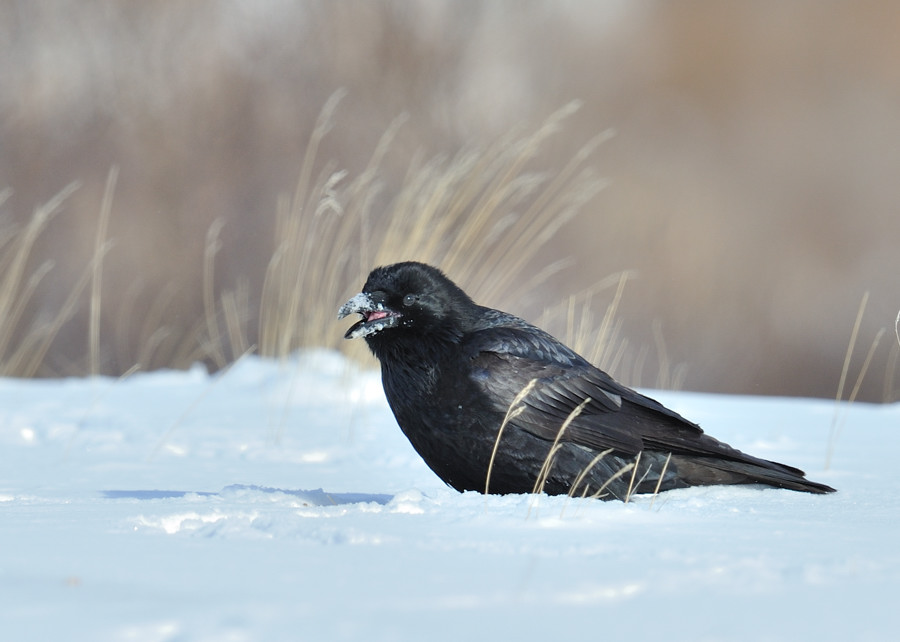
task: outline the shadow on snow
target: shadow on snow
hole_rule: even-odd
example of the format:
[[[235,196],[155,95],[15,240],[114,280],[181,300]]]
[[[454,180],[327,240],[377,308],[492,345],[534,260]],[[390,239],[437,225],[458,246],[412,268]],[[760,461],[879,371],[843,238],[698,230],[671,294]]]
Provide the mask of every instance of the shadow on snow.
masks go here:
[[[357,493],[333,493],[327,492],[322,489],[306,490],[289,490],[251,485],[236,484],[227,486],[218,492],[202,491],[158,490],[105,490],[100,492],[104,497],[110,499],[124,499],[151,500],[181,498],[187,496],[216,497],[231,497],[253,493],[283,494],[295,497],[310,505],[321,506],[362,503],[375,503],[383,505],[391,501],[394,496],[387,494]]]

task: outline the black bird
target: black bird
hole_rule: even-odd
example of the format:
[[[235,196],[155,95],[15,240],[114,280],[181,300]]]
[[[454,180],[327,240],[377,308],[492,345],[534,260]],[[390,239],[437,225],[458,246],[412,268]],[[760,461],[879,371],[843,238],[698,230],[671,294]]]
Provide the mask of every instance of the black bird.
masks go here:
[[[363,317],[344,334],[347,339],[363,337],[380,362],[385,395],[401,429],[431,469],[452,488],[498,494],[538,492],[627,500],[630,495],[701,485],[732,484],[760,484],[813,493],[835,492],[831,487],[807,480],[799,469],[747,455],[705,434],[700,427],[654,400],[620,384],[547,333],[515,316],[477,304],[438,269],[415,261],[375,268],[361,291],[339,309],[339,319],[355,313]]]

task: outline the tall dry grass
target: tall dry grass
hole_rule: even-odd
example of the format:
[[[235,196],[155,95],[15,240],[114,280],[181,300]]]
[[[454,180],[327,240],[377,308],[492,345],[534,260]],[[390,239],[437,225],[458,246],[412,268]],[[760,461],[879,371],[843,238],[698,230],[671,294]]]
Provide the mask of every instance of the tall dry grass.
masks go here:
[[[71,183],[35,211],[25,227],[10,226],[0,232],[0,324],[0,376],[31,377],[38,373],[49,349],[59,330],[74,315],[78,298],[84,289],[91,273],[89,269],[82,275],[61,308],[47,318],[36,318],[25,324],[23,319],[29,304],[54,268],[54,261],[47,260],[34,267],[30,266],[29,259],[36,243],[66,201],[78,188],[78,183]],[[0,191],[0,206],[10,196],[10,190]]]
[[[126,371],[164,367],[183,368],[200,361],[217,370],[252,352],[280,359],[305,346],[339,348],[364,359],[365,346],[343,341],[333,315],[340,304],[359,287],[372,266],[403,260],[418,260],[438,265],[484,304],[508,308],[521,298],[534,295],[553,276],[571,265],[570,256],[557,256],[540,263],[548,243],[607,183],[591,169],[591,156],[610,133],[605,131],[586,143],[558,170],[536,167],[539,152],[577,109],[577,102],[564,106],[533,131],[516,130],[482,147],[469,147],[453,155],[428,158],[415,154],[409,161],[405,177],[394,196],[386,195],[380,169],[405,118],[398,118],[386,130],[363,170],[355,176],[319,156],[323,141],[338,124],[335,116],[343,95],[340,91],[327,101],[310,136],[294,192],[279,199],[274,213],[276,240],[260,291],[254,292],[247,278],[238,278],[230,288],[218,285],[216,273],[225,222],[216,218],[208,229],[201,256],[195,257],[201,287],[188,295],[203,303],[199,313],[172,324],[170,310],[177,305],[178,291],[172,283],[150,292],[134,287],[118,309],[114,327],[104,329],[100,321],[104,302],[104,258],[117,239],[109,238],[110,220],[115,216],[118,167],[109,170],[96,224],[93,255],[58,311],[32,311],[32,303],[52,277],[55,262],[35,256],[35,245],[79,186],[73,182],[36,210],[26,225],[0,227],[0,375],[13,376],[99,374],[103,353],[111,350],[133,355]],[[602,278],[585,290],[559,292],[536,320],[593,362],[630,385],[677,389],[683,385],[686,366],[670,363],[660,324],[653,323],[653,345],[630,346],[616,312],[634,272],[628,270]],[[60,331],[81,306],[89,310],[84,350],[62,370],[46,358]],[[896,399],[894,376],[900,353],[900,324],[894,323],[899,342],[892,347],[884,378],[883,402]],[[837,395],[841,400],[865,304],[864,300],[851,338]],[[881,332],[872,343],[849,398],[854,401],[881,337]],[[9,196],[9,190],[0,193],[0,209]],[[658,366],[647,372],[651,355]]]
[[[373,266],[414,259],[439,266],[480,301],[499,306],[534,290],[567,264],[565,259],[547,262],[539,271],[527,271],[559,229],[571,221],[606,184],[589,169],[589,156],[609,134],[605,132],[587,143],[559,171],[537,171],[531,166],[541,147],[579,106],[574,103],[561,108],[533,133],[516,132],[481,148],[469,148],[451,157],[412,158],[404,182],[381,216],[376,217],[371,209],[379,190],[378,168],[401,121],[397,121],[387,130],[365,170],[355,179],[328,163],[315,174],[316,153],[323,138],[332,127],[334,110],[341,96],[335,96],[327,104],[312,135],[294,195],[279,204],[277,231],[280,241],[270,261],[261,297],[259,350],[262,355],[282,357],[302,346],[317,345],[361,351],[360,346],[346,346],[335,329],[334,313],[349,294],[358,290]],[[591,300],[598,291],[618,282],[618,296],[625,280],[606,280],[588,293],[572,295],[580,301]],[[583,336],[597,334],[586,327],[593,319],[585,316],[578,325]],[[599,338],[603,343],[612,335],[607,314]],[[609,348],[605,345],[597,349],[601,355]]]
[[[590,289],[595,279],[631,268],[640,270],[640,284],[629,282],[610,331],[630,340],[603,359],[627,380],[653,385],[659,370],[677,382],[679,361],[691,364],[689,388],[721,392],[832,397],[860,293],[872,291],[861,342],[897,315],[898,183],[893,175],[900,130],[895,108],[898,4],[843,3],[840,9],[813,2],[785,12],[773,3],[674,6],[670,3],[556,3],[364,2],[344,3],[100,3],[0,2],[0,186],[15,190],[0,214],[23,230],[35,208],[74,179],[81,184],[32,250],[29,272],[48,258],[56,263],[21,314],[20,329],[61,309],[96,250],[98,218],[111,165],[119,166],[105,243],[111,243],[72,316],[62,327],[38,372],[120,374],[139,361],[144,368],[183,367],[198,355],[215,368],[259,342],[260,299],[278,214],[305,207],[318,178],[346,169],[334,189],[340,200],[368,167],[376,173],[357,207],[369,212],[347,244],[361,252],[352,261],[368,267],[378,259],[375,242],[403,184],[429,165],[439,171],[495,144],[516,123],[534,124],[573,97],[585,104],[524,171],[529,174],[557,173],[590,135],[613,125],[621,134],[592,161],[612,183],[589,214],[564,227],[518,275],[540,281],[544,269],[573,256],[572,284],[551,275],[542,294],[518,299],[505,289],[497,297],[466,283],[485,302],[537,320],[544,300],[553,308],[547,322],[561,338],[601,324],[616,284],[594,295],[586,307],[572,294]],[[858,397],[870,401],[899,398],[892,347],[882,341]],[[293,198],[307,142],[322,105],[339,86],[349,89],[308,168],[307,194]],[[373,151],[391,118],[407,111],[380,160]],[[670,367],[657,367],[663,335]],[[335,281],[343,288],[363,275]]]
[[[886,328],[880,328],[872,341],[857,375],[854,384],[845,401],[844,394],[850,369],[851,360],[858,341],[860,329],[869,299],[869,292],[865,292],[861,299],[848,344],[835,398],[836,406],[828,436],[824,466],[825,470],[829,470],[834,453],[837,440],[845,424],[847,407],[856,401],[863,381],[868,371],[881,339],[886,332]],[[887,395],[891,394],[893,379],[893,370],[896,363],[896,353],[894,345],[887,363],[888,370],[885,374],[885,403],[890,401]],[[900,329],[895,328],[900,334]]]
[[[107,175],[93,239],[94,255],[62,308],[47,320],[27,310],[54,267],[51,260],[30,268],[35,244],[78,185],[70,185],[36,211],[26,227],[7,227],[0,236],[0,373],[24,377],[50,373],[76,375],[101,373],[102,356],[112,343],[134,357],[127,371],[160,367],[184,367],[199,361],[220,370],[250,351],[281,359],[298,349],[312,346],[341,347],[362,358],[364,348],[344,342],[334,314],[341,303],[359,288],[372,266],[403,260],[418,260],[440,266],[479,300],[500,307],[534,293],[547,279],[569,265],[568,256],[539,262],[547,243],[561,228],[571,222],[606,183],[591,170],[590,156],[609,135],[606,131],[586,143],[558,170],[536,167],[538,152],[579,107],[573,102],[554,113],[534,131],[517,130],[484,146],[467,148],[454,155],[426,158],[414,154],[398,191],[390,199],[382,193],[381,166],[404,119],[400,117],[388,127],[363,170],[355,176],[318,156],[324,139],[335,126],[341,92],[327,100],[309,140],[294,192],[279,199],[275,213],[276,240],[259,294],[253,293],[246,278],[227,288],[216,283],[225,222],[217,218],[208,229],[201,256],[196,256],[199,288],[190,295],[202,303],[196,316],[182,316],[174,327],[167,312],[178,298],[175,283],[150,293],[137,287],[116,312],[113,328],[101,325],[106,283],[104,257],[117,240],[108,236],[118,203],[114,197],[121,170],[114,166]],[[565,326],[568,341],[602,364],[615,367],[623,362],[624,345],[615,346],[619,336],[615,313],[630,273],[605,278],[586,291],[559,295],[560,304],[548,307],[542,320]],[[88,307],[87,337],[65,372],[53,371],[44,360],[60,329],[80,306]],[[607,303],[602,316],[594,313],[597,303]]]

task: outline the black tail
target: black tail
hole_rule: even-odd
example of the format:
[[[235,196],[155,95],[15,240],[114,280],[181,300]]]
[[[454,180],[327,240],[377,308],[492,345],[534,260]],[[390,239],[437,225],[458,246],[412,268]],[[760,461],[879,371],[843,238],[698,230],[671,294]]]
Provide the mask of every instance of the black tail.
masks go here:
[[[833,487],[806,479],[803,471],[780,463],[749,457],[748,461],[714,458],[683,456],[674,456],[672,460],[677,462],[679,474],[688,485],[729,484],[761,484],[798,491],[819,494],[837,492]]]

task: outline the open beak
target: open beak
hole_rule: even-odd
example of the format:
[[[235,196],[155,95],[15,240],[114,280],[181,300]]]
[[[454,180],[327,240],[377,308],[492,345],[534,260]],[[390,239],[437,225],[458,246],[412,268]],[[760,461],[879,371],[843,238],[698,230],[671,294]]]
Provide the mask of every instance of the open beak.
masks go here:
[[[347,330],[344,336],[345,339],[365,337],[397,325],[401,317],[401,314],[387,308],[380,302],[375,302],[368,293],[359,293],[349,300],[338,310],[338,319],[342,319],[351,314],[355,313],[360,315],[361,319]]]

